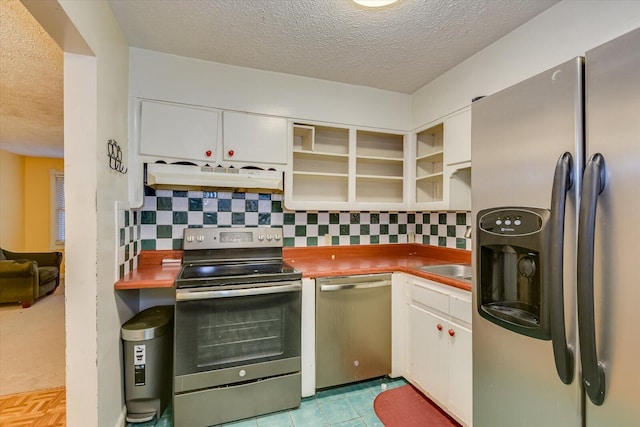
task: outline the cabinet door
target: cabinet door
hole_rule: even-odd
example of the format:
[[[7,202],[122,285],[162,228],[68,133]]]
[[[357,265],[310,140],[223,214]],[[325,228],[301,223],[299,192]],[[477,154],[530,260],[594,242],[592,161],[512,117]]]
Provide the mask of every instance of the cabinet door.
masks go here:
[[[210,161],[215,160],[218,132],[219,112],[214,110],[182,105],[149,101],[142,101],[141,105],[140,128],[140,154],[172,159],[182,159],[198,161]]]
[[[446,406],[449,380],[448,357],[448,322],[443,318],[412,305],[410,307],[409,365],[411,379],[416,382],[421,389],[440,403]]]
[[[457,164],[471,161],[471,110],[467,109],[445,119],[444,124],[444,139],[445,161],[447,165]]]
[[[449,323],[450,330],[454,331],[454,336],[449,336],[449,400],[448,405],[450,410],[463,420],[466,423],[470,425],[472,420],[472,334],[470,329],[454,322]]]
[[[283,118],[263,116],[233,112],[223,112],[223,157],[225,161],[233,162],[283,164],[287,164],[287,147],[288,129],[287,120]]]

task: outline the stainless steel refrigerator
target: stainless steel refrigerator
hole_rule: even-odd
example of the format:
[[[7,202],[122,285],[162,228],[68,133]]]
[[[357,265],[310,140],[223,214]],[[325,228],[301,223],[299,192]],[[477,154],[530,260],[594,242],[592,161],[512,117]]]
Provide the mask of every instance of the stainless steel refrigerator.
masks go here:
[[[473,423],[475,427],[554,426],[640,426],[640,28],[541,74],[472,103],[472,213],[475,222],[473,256],[474,269],[473,366]]]

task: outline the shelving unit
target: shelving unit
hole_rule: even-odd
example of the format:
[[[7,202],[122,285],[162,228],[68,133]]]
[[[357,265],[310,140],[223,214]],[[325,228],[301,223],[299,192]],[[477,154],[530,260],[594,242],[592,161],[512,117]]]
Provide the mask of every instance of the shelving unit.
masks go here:
[[[418,133],[416,141],[416,203],[422,203],[439,202],[443,201],[444,177],[443,171],[444,157],[444,147],[443,142],[444,128],[442,123]]]
[[[293,134],[290,178],[285,190],[285,206],[289,209],[363,209],[380,208],[385,205],[389,208],[401,208],[405,200],[405,188],[404,177],[405,171],[404,154],[405,134],[390,133],[345,127],[294,123],[292,127]]]
[[[404,135],[358,130],[356,134],[356,202],[402,203],[404,191],[403,179],[404,175]]]
[[[294,201],[348,202],[349,165],[349,129],[320,126],[312,126],[300,124],[293,124],[293,181],[292,196]]]

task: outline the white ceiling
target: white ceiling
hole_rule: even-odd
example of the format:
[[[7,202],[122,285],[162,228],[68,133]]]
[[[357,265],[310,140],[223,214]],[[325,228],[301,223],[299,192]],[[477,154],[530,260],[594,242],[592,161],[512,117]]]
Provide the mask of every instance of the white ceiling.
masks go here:
[[[63,157],[63,52],[48,34],[18,0],[0,0],[0,92],[0,149],[27,156],[48,157]]]
[[[558,0],[401,0],[394,5],[378,9],[371,9],[356,5],[350,0],[108,0],[131,46],[229,64],[353,84],[406,93],[411,93],[556,3]],[[0,42],[2,46],[0,61],[0,148],[25,155],[47,157],[61,157],[63,151],[62,52],[18,0],[1,0]]]
[[[367,8],[346,0],[109,0],[117,20],[132,46],[179,55],[247,67],[354,84],[407,93],[413,92],[554,4],[557,0],[400,0],[396,4],[379,9]]]

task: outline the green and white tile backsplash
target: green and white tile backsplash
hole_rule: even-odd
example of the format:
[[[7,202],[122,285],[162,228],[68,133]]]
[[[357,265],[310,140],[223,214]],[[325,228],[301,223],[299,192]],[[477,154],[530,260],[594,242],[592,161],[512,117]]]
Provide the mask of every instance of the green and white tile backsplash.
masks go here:
[[[413,241],[421,243],[470,250],[472,241],[464,237],[467,226],[471,226],[471,216],[469,212],[302,212],[283,211],[282,195],[274,194],[156,190],[145,188],[144,206],[140,209],[118,212],[120,240],[119,260],[121,277],[137,266],[137,256],[140,250],[182,249],[183,228],[217,226],[223,227],[242,226],[265,226],[282,227],[285,247],[296,247],[337,245],[404,243]]]
[[[119,209],[117,210],[118,232],[118,274],[120,279],[129,272],[137,268],[138,258],[141,243],[140,238],[140,210]]]

